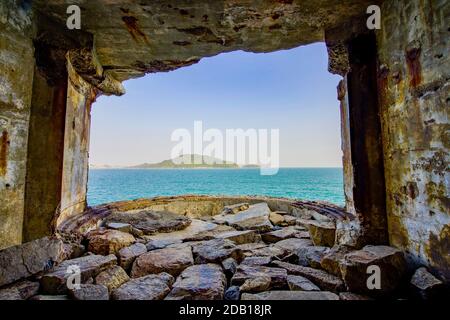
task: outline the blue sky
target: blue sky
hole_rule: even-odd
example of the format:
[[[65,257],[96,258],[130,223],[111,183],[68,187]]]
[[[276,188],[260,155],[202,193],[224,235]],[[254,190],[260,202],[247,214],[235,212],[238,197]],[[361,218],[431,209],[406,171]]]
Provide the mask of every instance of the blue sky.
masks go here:
[[[341,77],[328,73],[326,48],[323,42],[289,50],[258,54],[239,51],[202,59],[198,64],[166,73],[150,74],[142,78],[125,82],[126,94],[121,97],[100,97],[93,106],[90,153],[90,164],[131,165],[146,162],[157,162],[170,158],[171,150],[176,143],[170,140],[172,131],[179,128],[193,129],[194,121],[201,120],[205,130],[209,128],[226,129],[280,129],[280,163],[282,167],[340,167],[342,155],[340,148],[340,125],[339,104],[336,97],[336,87]]]

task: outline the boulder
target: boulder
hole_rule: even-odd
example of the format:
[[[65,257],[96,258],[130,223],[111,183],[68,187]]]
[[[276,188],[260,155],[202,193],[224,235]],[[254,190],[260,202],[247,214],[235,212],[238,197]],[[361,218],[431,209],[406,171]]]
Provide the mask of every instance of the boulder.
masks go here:
[[[282,288],[286,286],[286,282],[287,274],[286,270],[279,268],[275,268],[260,266],[239,265],[236,272],[233,276],[231,280],[231,285],[242,285],[246,280],[263,277],[270,277],[270,288]]]
[[[242,260],[242,252],[232,241],[224,239],[216,239],[212,240],[203,242],[193,245],[192,249],[195,256],[195,261],[197,264],[208,263],[220,263],[224,260],[230,257],[234,258],[238,262]]]
[[[321,291],[269,291],[256,294],[251,294],[245,293],[241,295],[241,300],[339,300],[339,296],[331,292]]]
[[[115,230],[128,233],[131,233],[132,227],[130,224],[126,223],[112,222],[106,223],[106,228]]]
[[[303,247],[312,246],[312,242],[311,241],[307,239],[290,238],[285,240],[279,241],[273,245],[276,247],[278,247],[283,249],[291,253],[297,254],[298,250]]]
[[[158,233],[167,233],[184,229],[191,224],[191,219],[171,212],[157,212],[149,210],[142,210],[140,211],[114,212],[104,220],[106,224],[113,222],[116,223],[124,223],[129,224],[135,228],[140,230],[146,235]]]
[[[69,294],[72,299],[77,300],[109,300],[109,293],[107,287],[102,285],[88,284],[81,284],[80,287],[81,288],[69,290]]]
[[[93,253],[98,254],[104,255],[113,254],[117,254],[119,251],[121,249],[129,246],[135,242],[135,237],[128,233],[115,230],[108,229],[100,230],[102,229],[92,231],[86,236],[89,242],[88,246],[88,250]]]
[[[53,267],[54,264],[60,262],[66,258],[66,253],[62,240],[46,237],[20,245],[7,248],[0,251],[0,287],[14,282],[21,279],[29,277],[40,272],[45,271]]]
[[[0,289],[0,300],[26,300],[33,296],[38,294],[39,288],[40,286],[38,282],[34,282],[26,280],[24,280],[13,284],[5,288]]]
[[[298,264],[306,267],[310,267],[318,269],[322,268],[321,267],[321,263],[322,259],[327,252],[331,249],[327,247],[315,246],[310,246],[301,248],[297,251],[298,260]]]
[[[236,244],[241,244],[258,242],[261,241],[261,237],[259,234],[252,230],[248,230],[246,231],[232,231],[221,233],[216,236],[216,238],[221,239],[226,239],[232,241]]]
[[[272,224],[279,226],[280,226],[284,223],[285,219],[284,219],[283,215],[281,215],[275,212],[271,212],[269,215],[269,218]]]
[[[272,225],[269,220],[270,209],[266,203],[259,203],[249,207],[247,210],[244,210],[234,214],[222,214],[214,216],[212,219],[218,223],[225,224],[229,225],[239,230],[249,230],[268,231],[272,229]]]
[[[170,292],[174,279],[172,276],[166,273],[156,274],[148,275],[143,277],[132,279],[124,284],[118,288],[112,291],[111,298],[114,300],[162,300]]]
[[[249,256],[251,257],[246,257],[241,263],[241,265],[260,266],[266,266],[270,264],[272,260],[273,259],[269,256]]]
[[[225,292],[224,296],[224,300],[233,301],[241,300],[240,299],[240,290],[238,286],[230,286]]]
[[[262,256],[269,257],[272,259],[282,259],[289,255],[290,253],[289,251],[283,248],[275,246],[265,246],[260,248],[259,248],[245,253],[246,256],[257,256],[261,257]]]
[[[171,300],[223,300],[226,282],[226,279],[221,267],[215,264],[202,264],[200,265],[196,265],[189,267],[183,271],[174,284],[172,290],[166,299]]]
[[[365,246],[363,249],[346,254],[340,264],[340,268],[343,280],[351,292],[367,294],[383,294],[390,293],[398,287],[403,277],[406,270],[406,263],[403,252],[395,248],[387,246]],[[372,266],[378,266],[380,273],[380,289],[369,289],[367,283],[369,278],[373,272],[367,269]]]
[[[85,283],[89,279],[94,277],[103,271],[112,266],[117,264],[116,256],[112,255],[105,256],[99,255],[88,255],[82,257],[70,260],[66,260],[54,268],[48,273],[43,275],[40,280],[42,291],[47,294],[63,294],[67,292],[67,281],[70,276],[74,274],[75,271],[80,271],[81,283]]]
[[[297,218],[293,216],[289,215],[283,215],[284,221],[281,226],[295,226],[297,222]]]
[[[278,230],[269,232],[261,235],[263,241],[267,243],[274,243],[287,239],[291,238],[295,238],[299,235],[299,231],[292,227],[287,227],[289,228],[285,228]]]
[[[412,287],[415,292],[421,299],[428,300],[438,298],[443,294],[444,286],[443,282],[438,279],[431,274],[425,267],[421,267],[416,270],[411,279],[410,283]]]
[[[335,242],[335,238],[336,230],[335,224],[332,222],[320,221],[310,220],[307,224],[308,231],[315,246],[322,246],[333,247]]]
[[[312,269],[314,268],[305,267],[289,263],[278,261],[271,262],[274,266],[286,269],[288,274],[299,275],[304,277],[311,281],[323,290],[335,292],[341,292],[345,290],[345,286],[344,283],[341,279],[322,270]]]
[[[95,281],[96,284],[106,286],[109,292],[110,292],[119,287],[131,279],[122,267],[118,266],[114,266],[104,271],[103,271],[96,276]]]
[[[295,291],[320,291],[320,288],[317,286],[312,282],[304,277],[296,275],[288,275],[287,278],[287,282],[290,290]]]
[[[130,271],[133,263],[137,257],[147,252],[147,246],[141,243],[136,243],[132,245],[121,249],[120,249],[117,256],[118,256],[118,260],[119,264],[124,270],[129,271]]]
[[[246,292],[253,293],[265,291],[269,289],[271,284],[271,277],[269,276],[258,276],[256,277],[247,279],[244,282],[240,287],[240,292]]]
[[[179,244],[183,242],[180,240],[172,240],[168,239],[166,240],[151,240],[146,243],[147,252],[148,251],[156,250],[158,249],[162,249],[174,244]]]
[[[131,277],[136,278],[150,274],[157,274],[163,272],[165,272],[174,276],[178,276],[184,269],[190,266],[194,263],[191,249],[188,247],[183,248],[167,248],[150,251],[137,257],[133,264],[131,272]]]
[[[345,246],[335,246],[329,250],[322,258],[321,263],[320,261],[321,267],[321,268],[333,275],[340,277],[342,277],[341,273],[340,268],[341,261],[347,253],[351,252],[351,249]]]

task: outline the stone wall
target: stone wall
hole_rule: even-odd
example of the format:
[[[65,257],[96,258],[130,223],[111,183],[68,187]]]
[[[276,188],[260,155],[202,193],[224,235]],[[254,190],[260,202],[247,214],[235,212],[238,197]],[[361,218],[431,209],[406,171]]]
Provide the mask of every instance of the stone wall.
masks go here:
[[[382,28],[377,34],[379,50],[379,87],[380,91],[387,200],[389,237],[391,244],[408,252],[415,262],[432,266],[442,276],[450,280],[450,200],[449,147],[450,73],[449,40],[450,2],[445,0],[385,1],[382,7]]]
[[[22,226],[23,222],[27,148],[32,84],[34,68],[34,49],[31,37],[33,30],[29,8],[20,6],[14,6],[12,1],[8,0],[0,2],[0,134],[0,249],[13,245],[22,243]]]

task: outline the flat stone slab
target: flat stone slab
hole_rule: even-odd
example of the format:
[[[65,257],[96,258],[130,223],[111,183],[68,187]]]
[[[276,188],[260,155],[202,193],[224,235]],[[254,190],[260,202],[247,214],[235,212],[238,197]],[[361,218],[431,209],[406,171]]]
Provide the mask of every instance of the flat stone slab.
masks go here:
[[[239,265],[236,272],[233,276],[231,280],[231,284],[239,286],[243,284],[246,280],[253,279],[261,277],[270,277],[271,281],[270,284],[270,288],[281,288],[286,286],[287,274],[286,270],[282,268],[276,268],[260,266]]]
[[[38,282],[34,282],[26,280],[18,282],[0,290],[0,300],[26,300],[33,296],[38,294],[39,289],[40,285]]]
[[[63,294],[67,292],[67,279],[75,273],[69,271],[71,270],[79,270],[82,283],[86,282],[89,278],[93,278],[106,269],[117,264],[117,258],[113,255],[104,256],[100,255],[90,255],[70,260],[66,260],[57,266],[48,273],[43,275],[40,281],[43,292],[47,294]]]
[[[287,282],[290,289],[290,290],[295,291],[320,291],[320,288],[317,286],[312,282],[306,278],[301,276],[295,275],[288,275],[287,278]]]
[[[279,261],[275,261],[271,263],[275,266],[286,269],[288,274],[297,275],[303,276],[312,282],[323,290],[335,292],[341,292],[345,290],[345,286],[343,281],[341,279],[322,270],[306,267],[301,266],[289,263]]]
[[[154,274],[142,277],[133,279],[124,284],[112,292],[111,297],[114,300],[162,300],[170,292],[174,279],[172,276],[166,273],[162,273],[158,274]]]
[[[246,257],[241,263],[241,265],[260,266],[267,266],[271,263],[272,259],[270,256],[249,256],[251,257]]]
[[[300,234],[301,231],[299,231],[293,227],[288,227],[282,229],[265,233],[261,235],[263,241],[267,243],[275,243],[280,241],[283,240],[291,238],[299,238]]]
[[[243,257],[242,252],[232,241],[225,239],[215,239],[212,240],[201,242],[193,245],[192,248],[195,258],[195,262],[198,264],[207,263],[220,263],[224,260],[231,257],[237,261],[241,261]]]
[[[176,231],[168,233],[161,233],[152,235],[145,238],[150,241],[154,240],[179,241],[184,241],[187,239],[191,239],[203,232],[209,231],[213,231],[215,229],[219,227],[217,224],[196,219],[192,219],[191,224],[184,229],[179,231]]]
[[[226,282],[226,278],[220,266],[215,264],[203,264],[191,266],[185,269],[177,279],[172,290],[166,299],[169,300],[221,300],[224,296]]]
[[[20,245],[7,248],[0,251],[0,287],[14,282],[21,279],[29,277],[39,272],[47,270],[52,268],[54,264],[60,262],[66,258],[63,242],[61,240],[45,237]]]
[[[316,246],[310,246],[301,248],[297,251],[298,260],[298,264],[306,267],[310,267],[318,269],[322,268],[321,267],[321,262],[324,256],[329,252],[330,248],[326,247]]]
[[[194,264],[194,261],[191,248],[189,246],[184,248],[167,248],[150,251],[137,257],[133,264],[131,272],[131,277],[135,278],[144,276],[150,274],[157,274],[163,272],[170,274],[173,276],[177,276],[186,268]]]
[[[269,291],[255,294],[242,293],[241,300],[339,300],[339,296],[331,292],[321,291]]]
[[[72,299],[77,300],[109,300],[109,293],[107,287],[102,285],[90,284],[82,284],[81,283],[80,288],[71,290],[69,290],[69,294]]]
[[[223,214],[217,215],[213,217],[213,221],[214,221],[220,224],[226,224],[231,226],[239,230],[250,230],[267,231],[271,230],[273,226],[270,222],[269,217],[270,213],[270,209],[265,202],[252,205],[246,210],[241,211],[233,214]]]
[[[261,241],[261,236],[256,232],[252,230],[249,230],[245,231],[230,231],[218,234],[215,238],[223,239],[227,239],[232,241],[236,244],[241,244],[258,242]]]
[[[282,240],[280,241],[275,243],[274,246],[277,247],[281,248],[290,252],[296,254],[299,249],[305,247],[314,245],[311,241],[307,239],[289,238],[290,239]]]
[[[166,233],[184,229],[191,224],[191,219],[171,212],[157,212],[149,210],[142,210],[138,211],[117,212],[113,213],[105,219],[105,224],[114,223],[124,223],[129,224],[135,228],[140,230],[145,234]]]

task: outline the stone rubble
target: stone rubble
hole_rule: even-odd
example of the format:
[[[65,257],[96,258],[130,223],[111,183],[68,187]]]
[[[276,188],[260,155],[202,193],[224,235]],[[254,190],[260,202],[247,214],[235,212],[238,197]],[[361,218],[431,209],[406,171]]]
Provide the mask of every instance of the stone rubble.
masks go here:
[[[17,270],[7,267],[1,269],[0,278],[0,300],[55,300],[64,299],[87,300],[214,300],[220,299],[231,300],[365,300],[379,297],[398,288],[402,283],[406,269],[402,251],[386,246],[367,246],[359,250],[334,245],[334,222],[323,216],[310,213],[310,219],[293,217],[285,212],[271,212],[267,203],[241,204],[224,207],[220,214],[203,220],[152,212],[144,210],[129,213],[121,212],[106,218],[98,229],[86,233],[80,245],[87,244],[87,252],[81,257],[62,261],[61,257],[65,255],[64,244],[59,240],[46,238],[35,243],[0,251],[0,266],[5,267],[7,259],[18,262]],[[442,282],[424,268],[419,268],[410,280],[409,286],[422,298],[431,297],[434,292],[442,287]],[[375,293],[366,288],[367,267],[374,264],[389,275],[382,277],[382,289]],[[67,289],[67,281],[72,267],[80,268],[81,289]],[[33,261],[38,262],[33,269],[24,268]],[[137,217],[143,217],[145,221],[138,221]]]

